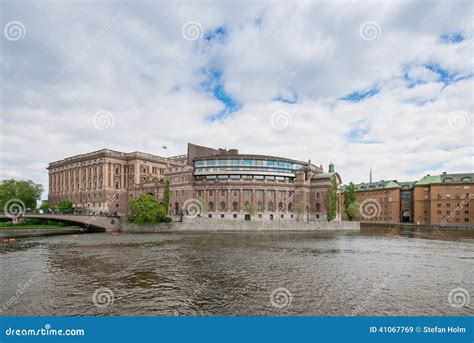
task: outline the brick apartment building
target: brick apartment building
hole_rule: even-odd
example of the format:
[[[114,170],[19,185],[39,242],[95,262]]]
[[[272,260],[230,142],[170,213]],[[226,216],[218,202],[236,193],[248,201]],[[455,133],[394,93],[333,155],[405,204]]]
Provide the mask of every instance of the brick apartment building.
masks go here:
[[[360,204],[360,221],[389,222],[404,222],[420,224],[453,225],[474,225],[474,173],[449,174],[445,172],[440,175],[428,175],[415,182],[399,182],[395,180],[355,184],[356,199]],[[342,187],[341,207],[347,186]],[[343,212],[343,218],[347,217]]]

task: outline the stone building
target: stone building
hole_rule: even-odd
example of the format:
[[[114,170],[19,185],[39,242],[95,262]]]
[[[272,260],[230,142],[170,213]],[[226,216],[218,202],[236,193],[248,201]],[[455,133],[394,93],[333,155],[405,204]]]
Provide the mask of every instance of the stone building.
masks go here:
[[[162,201],[164,180],[170,180],[170,214],[192,216],[197,215],[212,218],[221,218],[250,220],[249,209],[255,208],[256,212],[254,218],[264,220],[282,219],[315,220],[323,220],[327,217],[324,205],[324,195],[333,177],[339,185],[342,180],[332,164],[326,174],[321,167],[311,163],[273,156],[245,154],[239,154],[237,149],[215,149],[192,144],[188,144],[187,154],[168,158],[138,152],[124,153],[105,149],[90,153],[71,157],[49,164],[49,200],[53,206],[64,200],[70,200],[77,211],[85,211],[128,214],[128,200],[146,192],[156,197],[158,201]]]

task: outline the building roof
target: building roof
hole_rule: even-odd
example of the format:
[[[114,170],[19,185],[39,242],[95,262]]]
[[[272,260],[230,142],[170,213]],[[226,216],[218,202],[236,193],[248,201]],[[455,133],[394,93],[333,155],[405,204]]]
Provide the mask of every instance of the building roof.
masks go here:
[[[336,173],[334,172],[330,173],[322,173],[314,174],[311,179],[329,179],[333,177]]]
[[[400,186],[397,182],[396,180],[390,180],[386,181],[384,180],[380,180],[382,181],[367,183],[355,184],[355,191],[367,191],[385,189],[396,188],[400,188]],[[348,186],[349,185],[346,185],[341,188],[341,192],[345,192]]]
[[[412,189],[414,186],[415,182],[413,181],[409,182],[397,182],[399,185],[401,189]]]
[[[444,174],[440,175],[441,181],[442,183],[461,182],[474,182],[474,173],[464,173],[452,174],[442,173]]]
[[[433,175],[435,176],[427,175],[416,182],[415,181],[415,185],[427,185],[433,183],[440,183],[441,181],[441,179],[439,175]]]

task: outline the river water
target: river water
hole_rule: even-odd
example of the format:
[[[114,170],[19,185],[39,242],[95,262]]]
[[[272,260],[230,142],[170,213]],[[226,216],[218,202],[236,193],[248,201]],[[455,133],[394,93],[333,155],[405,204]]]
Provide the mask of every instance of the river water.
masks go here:
[[[345,315],[474,315],[474,298],[468,303],[468,297],[474,295],[474,239],[435,240],[388,236],[363,236],[353,232],[247,233],[207,233],[113,234],[99,233],[23,238],[0,242],[0,315]]]

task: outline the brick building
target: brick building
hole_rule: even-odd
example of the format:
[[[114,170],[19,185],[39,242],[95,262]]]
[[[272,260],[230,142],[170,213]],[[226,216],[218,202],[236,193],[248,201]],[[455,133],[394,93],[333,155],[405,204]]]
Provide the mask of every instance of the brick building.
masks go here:
[[[356,184],[356,199],[360,204],[359,210],[361,221],[387,222],[408,222],[420,224],[453,225],[474,225],[474,212],[473,208],[474,196],[474,173],[449,174],[445,172],[440,175],[428,175],[415,182],[399,182],[395,180]],[[342,194],[346,191],[347,185],[342,188]],[[341,207],[342,205],[344,196],[341,196]],[[347,217],[343,213],[343,218]]]

